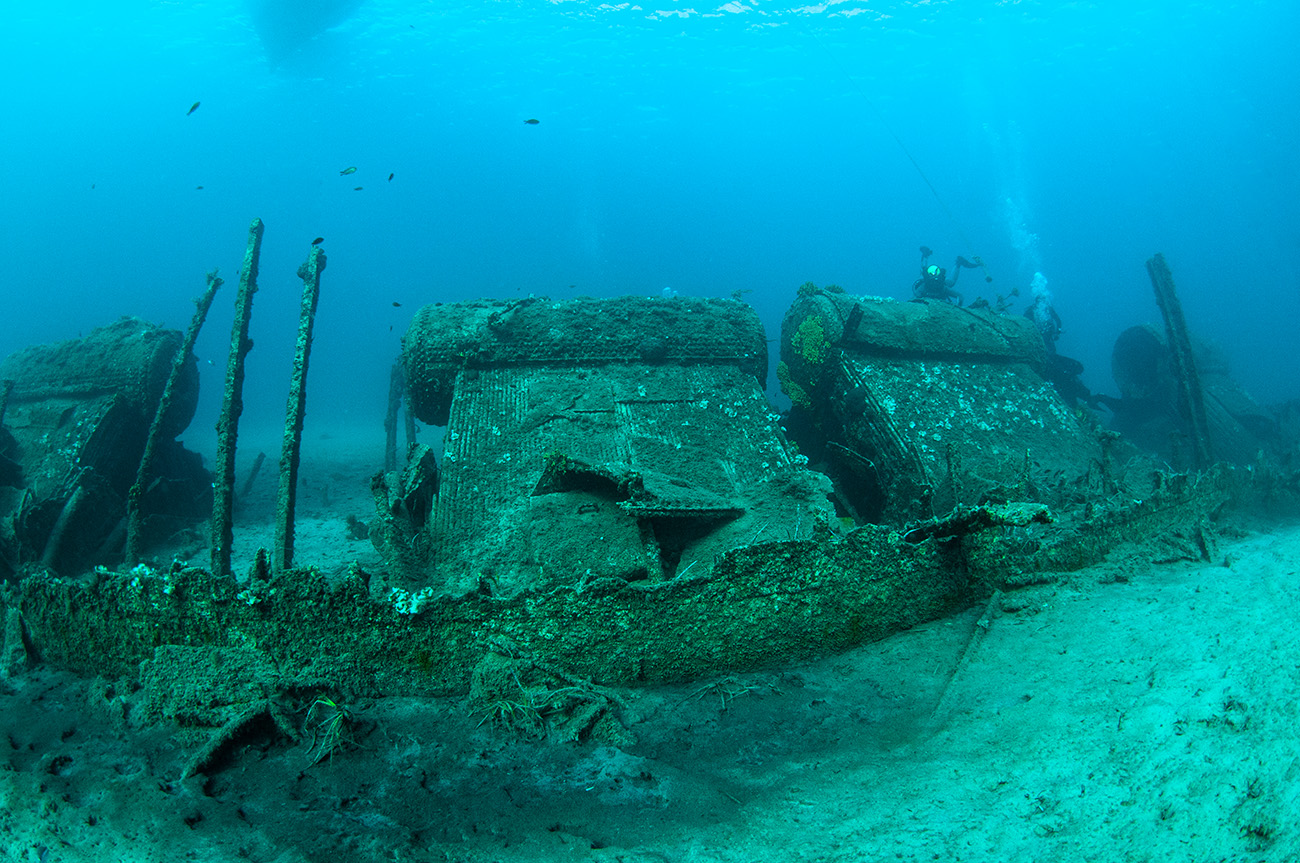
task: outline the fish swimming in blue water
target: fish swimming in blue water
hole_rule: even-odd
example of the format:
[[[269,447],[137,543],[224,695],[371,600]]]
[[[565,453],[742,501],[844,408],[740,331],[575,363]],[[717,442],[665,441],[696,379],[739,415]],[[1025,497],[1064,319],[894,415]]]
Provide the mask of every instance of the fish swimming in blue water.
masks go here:
[[[192,115],[200,106],[200,102],[196,101],[190,108],[187,112],[186,116]]]
[[[346,168],[339,171],[339,176],[344,176],[354,174],[358,169],[354,166],[350,166]]]

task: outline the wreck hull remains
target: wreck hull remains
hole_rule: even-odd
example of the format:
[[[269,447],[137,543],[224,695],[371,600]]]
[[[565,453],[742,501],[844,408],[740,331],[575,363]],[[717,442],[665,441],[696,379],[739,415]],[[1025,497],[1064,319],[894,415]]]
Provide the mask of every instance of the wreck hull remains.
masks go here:
[[[285,689],[324,688],[351,695],[442,695],[468,692],[475,667],[503,643],[521,654],[605,684],[646,684],[688,679],[823,654],[879,638],[982,600],[999,590],[1050,579],[1042,573],[1075,569],[1097,560],[1121,541],[1180,534],[1190,555],[1203,556],[1210,551],[1200,526],[1203,519],[1256,481],[1249,472],[1223,469],[1164,489],[1139,502],[1102,512],[1066,531],[1041,522],[1041,507],[970,510],[985,527],[912,542],[888,527],[864,526],[839,539],[828,536],[755,545],[725,553],[709,573],[650,585],[606,578],[578,587],[526,591],[507,598],[439,595],[403,612],[389,599],[373,596],[361,571],[331,584],[313,569],[292,570],[265,582],[242,583],[194,568],[149,574],[99,572],[87,581],[36,575],[9,589],[4,598],[9,617],[7,654],[28,646],[41,660],[89,674],[129,677],[160,648],[256,651],[275,669],[274,685]]]

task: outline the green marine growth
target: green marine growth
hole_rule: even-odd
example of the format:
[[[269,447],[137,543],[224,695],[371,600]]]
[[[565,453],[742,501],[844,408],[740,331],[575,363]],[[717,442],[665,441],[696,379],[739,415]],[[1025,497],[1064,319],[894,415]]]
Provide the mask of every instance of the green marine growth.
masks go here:
[[[791,399],[793,404],[805,410],[812,410],[811,398],[805,389],[793,380],[788,364],[784,361],[779,361],[777,369],[777,375],[782,391]]]
[[[831,353],[832,345],[827,337],[825,323],[821,316],[813,315],[802,321],[791,338],[791,364],[784,361],[779,362],[777,369],[778,380],[782,389],[791,399],[794,404],[805,410],[811,410],[813,406],[810,391],[817,387],[824,372],[826,363]]]
[[[826,335],[824,322],[821,317],[813,315],[807,318],[800,324],[792,338],[792,349],[810,366],[821,366],[826,360],[831,347]],[[814,377],[820,374],[820,368],[812,372]]]
[[[344,736],[351,722],[351,714],[347,709],[328,697],[318,696],[310,706],[305,725],[311,731],[312,737],[309,749],[310,767],[326,759],[332,760],[333,753],[339,749],[344,742]]]

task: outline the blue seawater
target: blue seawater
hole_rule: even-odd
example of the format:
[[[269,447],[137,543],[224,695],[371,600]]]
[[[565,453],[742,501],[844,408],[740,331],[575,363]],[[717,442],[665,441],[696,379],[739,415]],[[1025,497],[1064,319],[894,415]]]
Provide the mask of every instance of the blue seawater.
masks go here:
[[[56,0],[6,5],[0,45],[0,275],[0,356],[32,343],[68,338],[129,313],[184,328],[209,268],[219,267],[232,293],[252,217],[267,223],[249,369],[248,420],[279,422],[298,309],[297,267],[318,235],[328,253],[313,361],[309,423],[380,422],[389,367],[410,316],[423,303],[480,297],[747,294],[772,334],[800,283],[837,284],[853,292],[907,297],[924,243],[944,262],[980,255],[994,281],[968,270],[959,285],[969,299],[1021,289],[1021,310],[1035,271],[1045,274],[1065,327],[1058,349],[1085,362],[1088,385],[1110,393],[1109,348],[1123,327],[1159,320],[1143,262],[1157,250],[1168,256],[1192,329],[1221,342],[1241,382],[1264,402],[1299,396],[1300,176],[1294,159],[1300,111],[1300,5],[1288,0],[1219,3],[845,0],[803,5],[752,0],[417,2],[413,0]],[[206,399],[191,433],[210,434],[229,334],[230,296],[215,309],[199,346]]]

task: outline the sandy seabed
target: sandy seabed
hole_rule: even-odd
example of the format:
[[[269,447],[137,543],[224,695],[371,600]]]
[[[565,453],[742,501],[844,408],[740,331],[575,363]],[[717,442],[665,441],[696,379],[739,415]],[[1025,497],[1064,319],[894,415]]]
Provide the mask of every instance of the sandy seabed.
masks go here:
[[[1106,562],[1051,584],[1000,595],[987,605],[824,659],[679,685],[622,691],[630,743],[563,743],[510,738],[465,699],[386,698],[349,704],[349,738],[331,757],[313,765],[309,740],[291,741],[272,726],[250,728],[205,775],[179,778],[194,749],[169,725],[137,725],[130,718],[131,681],[90,680],[36,665],[0,684],[0,859],[20,861],[466,861],[976,861],[1300,861],[1300,525],[1254,525],[1225,525],[1214,562],[1155,564],[1141,547],[1116,550]],[[297,560],[376,565],[374,549],[348,536],[344,518],[372,514],[367,481],[376,447],[328,438],[306,448]],[[262,517],[275,483],[270,467],[246,506],[236,544],[247,556],[271,534]]]

